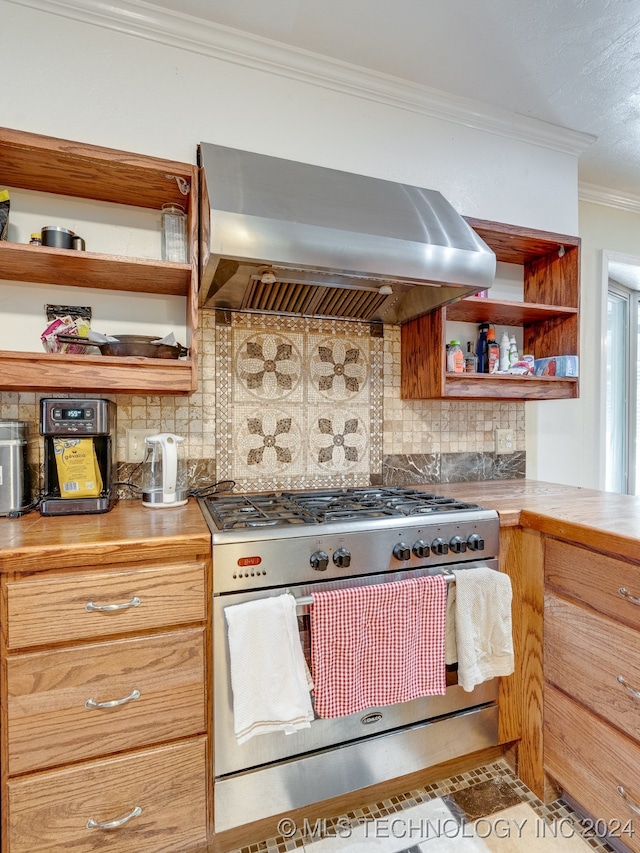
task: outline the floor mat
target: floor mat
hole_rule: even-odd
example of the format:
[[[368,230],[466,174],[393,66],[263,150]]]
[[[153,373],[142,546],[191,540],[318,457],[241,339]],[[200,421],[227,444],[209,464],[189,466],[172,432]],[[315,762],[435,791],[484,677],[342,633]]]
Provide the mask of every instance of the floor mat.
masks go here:
[[[544,820],[525,802],[491,814],[488,818],[478,819],[475,823],[475,832],[483,838],[488,849],[494,853],[585,853],[593,849],[585,839],[587,832],[586,828],[568,817]]]

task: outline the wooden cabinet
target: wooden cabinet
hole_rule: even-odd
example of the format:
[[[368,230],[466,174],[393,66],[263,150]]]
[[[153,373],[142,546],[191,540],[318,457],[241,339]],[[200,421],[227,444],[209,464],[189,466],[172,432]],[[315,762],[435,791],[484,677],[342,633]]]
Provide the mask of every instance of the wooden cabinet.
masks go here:
[[[7,837],[7,848],[13,853],[58,853],[71,849],[76,853],[91,853],[96,850],[111,853],[186,853],[190,850],[203,849],[206,839],[206,757],[205,738],[199,737],[191,740],[97,761],[88,762],[59,770],[49,771],[10,780],[8,786],[9,829]]]
[[[521,265],[523,269],[523,302],[516,302],[470,297],[443,307],[403,325],[401,333],[401,394],[403,399],[553,399],[577,397],[579,393],[578,378],[476,374],[453,374],[446,371],[445,347],[447,342],[446,320],[522,327],[524,352],[539,358],[560,355],[579,355],[579,284],[580,242],[578,238],[468,218],[468,222],[495,252],[498,261]]]
[[[629,832],[640,811],[640,609],[640,565],[547,537],[545,544],[544,671],[544,768],[569,796],[606,830],[632,850],[640,851],[640,839]]]
[[[112,567],[68,569],[64,566],[2,578],[3,671],[2,746],[2,853],[26,853],[65,850],[146,851],[185,851],[206,845],[211,823],[211,781],[208,737],[210,730],[207,689],[210,656],[207,597],[209,560],[185,544],[185,560],[147,563],[122,548]]]
[[[190,262],[185,264],[4,242],[0,242],[0,279],[15,281],[33,281],[47,284],[106,289],[113,292],[124,291],[184,297],[186,326],[190,330],[189,359],[120,358],[100,356],[31,352],[0,351],[0,390],[101,391],[165,394],[188,394],[197,388],[198,188],[197,166],[7,129],[0,127],[0,186],[31,190],[95,201],[130,205],[159,211],[165,202],[179,203],[187,210]]]

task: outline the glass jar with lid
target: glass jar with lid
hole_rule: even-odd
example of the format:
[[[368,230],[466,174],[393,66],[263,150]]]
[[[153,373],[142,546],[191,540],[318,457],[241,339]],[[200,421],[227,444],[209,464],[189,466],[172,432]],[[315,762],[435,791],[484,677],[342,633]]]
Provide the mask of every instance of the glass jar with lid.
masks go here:
[[[173,203],[167,203],[162,206],[162,260],[180,263],[188,263],[187,240],[187,217],[184,209],[181,205]]]

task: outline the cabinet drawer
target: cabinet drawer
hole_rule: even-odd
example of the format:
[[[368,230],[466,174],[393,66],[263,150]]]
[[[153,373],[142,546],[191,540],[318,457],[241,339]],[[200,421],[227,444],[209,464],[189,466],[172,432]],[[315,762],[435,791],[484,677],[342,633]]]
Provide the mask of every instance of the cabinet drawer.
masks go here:
[[[181,564],[116,571],[101,571],[79,574],[68,574],[8,582],[6,586],[7,602],[7,643],[9,649],[15,649],[162,627],[204,620],[205,614],[205,569],[203,563],[194,562]],[[115,607],[110,610],[97,610],[93,607]]]
[[[605,556],[574,545],[547,538],[545,549],[545,579],[547,584],[566,595],[579,600],[602,612],[628,624],[636,628],[640,628],[640,604],[633,603],[629,597],[619,591],[625,590],[640,601],[640,567],[619,559]]]
[[[81,647],[9,656],[7,662],[8,701],[8,765],[10,774],[17,774],[201,733],[206,730],[204,651],[204,628],[192,628],[149,637],[110,641]],[[87,699],[102,704],[134,696],[137,690],[140,696],[107,708],[85,707]]]
[[[205,738],[193,740],[58,770],[48,771],[8,781],[9,845],[10,853],[59,853],[63,850],[86,853],[98,850],[106,853],[184,853],[197,844],[205,845],[207,833],[207,782]],[[140,808],[142,813],[116,828],[87,828],[87,822],[91,820],[101,823],[118,821]]]
[[[545,600],[544,631],[544,668],[545,678],[605,719],[628,734],[640,743],[640,635],[634,630],[587,609],[552,595],[546,595]],[[622,678],[628,687],[619,681],[618,677]],[[631,690],[639,691],[636,697]]]
[[[629,829],[637,826],[638,814],[616,789],[621,786],[631,802],[640,810],[640,747],[628,738],[594,716],[584,708],[551,686],[545,685],[544,704],[545,710],[544,739],[545,769],[570,796],[593,818],[597,820],[632,851],[640,851],[640,833],[629,835]]]

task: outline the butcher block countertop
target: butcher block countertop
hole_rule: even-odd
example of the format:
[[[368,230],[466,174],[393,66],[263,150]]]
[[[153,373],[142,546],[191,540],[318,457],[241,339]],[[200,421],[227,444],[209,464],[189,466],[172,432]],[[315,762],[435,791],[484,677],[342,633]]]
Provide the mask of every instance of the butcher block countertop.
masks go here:
[[[495,508],[499,513],[502,526],[520,525],[553,536],[569,540],[597,550],[607,551],[640,563],[640,497],[525,479],[439,484],[434,490],[441,494],[475,502],[487,508]]]
[[[196,500],[191,499],[186,506],[172,509],[147,509],[137,500],[121,500],[106,514],[41,517],[36,511],[18,519],[0,518],[0,572],[17,571],[35,571],[56,566],[64,553],[65,566],[84,565],[94,560],[98,567],[117,558],[118,552],[134,546],[141,559],[167,555],[167,550],[187,545],[205,550],[210,547],[210,533]],[[425,490],[470,501],[499,511],[501,526],[522,526],[640,561],[640,498],[533,480],[514,479],[509,480],[443,483],[425,486]]]
[[[121,500],[108,513],[51,517],[42,517],[36,510],[18,519],[0,518],[0,574],[12,571],[35,571],[59,567],[62,558],[65,568],[95,563],[97,569],[118,561],[119,556],[130,561],[135,548],[135,559],[143,560],[176,558],[185,547],[207,554],[211,545],[210,532],[195,499],[191,499],[185,506],[168,509],[150,509],[143,507],[140,500]]]

